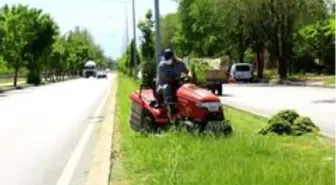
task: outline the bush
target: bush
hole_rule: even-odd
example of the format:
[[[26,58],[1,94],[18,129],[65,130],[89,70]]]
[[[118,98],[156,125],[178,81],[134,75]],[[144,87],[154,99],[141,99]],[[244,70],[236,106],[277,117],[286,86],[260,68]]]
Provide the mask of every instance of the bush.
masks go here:
[[[27,83],[30,84],[36,85],[40,85],[42,81],[39,72],[35,71],[32,71],[28,73],[27,78]]]
[[[301,116],[296,112],[292,110],[283,110],[278,113],[268,120],[268,125],[258,133],[264,135],[272,133],[280,135],[288,135],[299,136],[306,133],[318,131],[319,130],[311,120],[310,118]]]
[[[277,70],[275,69],[267,69],[269,70],[264,70],[263,77],[264,80],[271,80],[277,76]]]

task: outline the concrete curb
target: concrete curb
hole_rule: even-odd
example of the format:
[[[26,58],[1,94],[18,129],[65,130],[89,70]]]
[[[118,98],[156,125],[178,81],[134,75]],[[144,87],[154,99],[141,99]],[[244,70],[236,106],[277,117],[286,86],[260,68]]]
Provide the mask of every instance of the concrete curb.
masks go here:
[[[99,138],[96,144],[94,151],[92,165],[87,178],[85,185],[108,185],[109,183],[112,149],[112,142],[114,130],[114,125],[116,109],[116,104],[117,82],[117,74],[113,82],[114,86],[110,93],[109,98],[105,106],[105,113],[104,111],[105,118],[100,128],[99,134]]]

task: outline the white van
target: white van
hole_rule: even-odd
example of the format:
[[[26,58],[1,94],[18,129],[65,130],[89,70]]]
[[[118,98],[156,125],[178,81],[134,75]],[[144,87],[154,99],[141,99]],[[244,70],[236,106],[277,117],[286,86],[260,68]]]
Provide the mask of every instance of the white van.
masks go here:
[[[236,80],[252,81],[253,77],[253,65],[248,63],[236,63],[232,65],[230,71],[230,76],[234,78]]]

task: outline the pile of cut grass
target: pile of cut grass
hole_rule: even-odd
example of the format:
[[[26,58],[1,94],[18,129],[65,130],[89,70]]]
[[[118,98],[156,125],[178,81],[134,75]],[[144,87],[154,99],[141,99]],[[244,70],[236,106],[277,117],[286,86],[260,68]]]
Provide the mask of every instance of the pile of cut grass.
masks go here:
[[[311,135],[298,138],[273,136],[261,136],[256,133],[266,124],[266,119],[228,107],[225,108],[225,114],[234,126],[234,134],[230,137],[223,138],[193,136],[187,133],[179,132],[173,132],[145,137],[135,133],[130,129],[128,121],[130,112],[129,94],[138,88],[138,84],[126,76],[119,74],[118,89],[118,108],[121,139],[121,155],[124,177],[112,184],[120,184],[151,185],[263,185],[324,185],[335,184],[335,154],[334,143],[329,143],[317,136]]]

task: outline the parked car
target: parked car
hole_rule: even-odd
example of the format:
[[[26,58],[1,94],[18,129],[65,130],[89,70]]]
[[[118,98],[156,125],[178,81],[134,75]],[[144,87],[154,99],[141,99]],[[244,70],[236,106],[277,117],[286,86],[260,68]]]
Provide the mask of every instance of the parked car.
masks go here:
[[[253,65],[249,63],[233,63],[230,69],[230,76],[236,80],[237,81],[252,81],[253,79]]]

